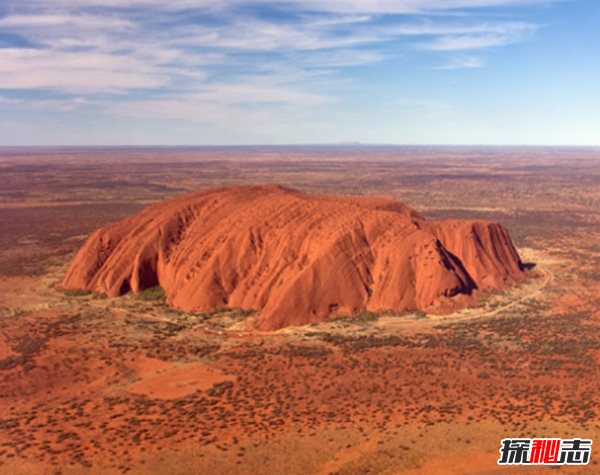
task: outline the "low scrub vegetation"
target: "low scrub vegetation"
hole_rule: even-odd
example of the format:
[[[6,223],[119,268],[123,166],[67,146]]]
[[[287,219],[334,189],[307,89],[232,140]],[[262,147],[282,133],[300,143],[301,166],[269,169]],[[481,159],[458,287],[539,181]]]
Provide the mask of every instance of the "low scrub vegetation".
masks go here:
[[[90,295],[92,293],[90,290],[84,289],[68,289],[64,291],[65,296],[70,297],[81,297]]]
[[[143,290],[136,294],[134,298],[137,300],[146,301],[160,301],[164,302],[166,298],[165,293],[163,288],[159,286],[156,286]]]

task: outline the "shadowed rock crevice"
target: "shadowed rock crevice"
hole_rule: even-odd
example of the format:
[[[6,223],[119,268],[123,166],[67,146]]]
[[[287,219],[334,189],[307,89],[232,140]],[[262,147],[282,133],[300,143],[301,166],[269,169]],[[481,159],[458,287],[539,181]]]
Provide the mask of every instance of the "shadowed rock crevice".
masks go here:
[[[260,329],[269,330],[321,321],[331,316],[383,309],[400,312],[407,309],[447,311],[468,304],[475,289],[500,289],[523,280],[523,266],[506,230],[495,222],[453,220],[430,222],[408,207],[392,200],[368,197],[309,195],[275,185],[260,186],[233,186],[198,192],[156,204],[121,222],[95,232],[79,252],[62,283],[66,289],[82,288],[117,296],[130,290],[137,292],[158,285],[164,288],[168,303],[187,311],[201,311],[224,306],[258,309],[257,325]]]

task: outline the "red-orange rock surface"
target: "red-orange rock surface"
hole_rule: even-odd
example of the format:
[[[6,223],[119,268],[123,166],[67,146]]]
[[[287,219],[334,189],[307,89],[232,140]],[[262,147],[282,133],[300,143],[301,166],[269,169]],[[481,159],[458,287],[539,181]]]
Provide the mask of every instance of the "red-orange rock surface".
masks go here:
[[[377,310],[431,309],[467,301],[463,298],[477,288],[502,288],[522,280],[522,264],[506,230],[498,223],[483,221],[450,221],[429,222],[407,206],[389,199],[309,195],[274,185],[261,186],[233,186],[197,192],[151,206],[128,219],[95,232],[79,252],[62,283],[65,288],[84,288],[114,296],[159,285],[164,288],[168,303],[188,311],[227,306],[261,310],[256,321],[260,329],[269,330],[321,321],[331,315],[352,314],[364,309]]]

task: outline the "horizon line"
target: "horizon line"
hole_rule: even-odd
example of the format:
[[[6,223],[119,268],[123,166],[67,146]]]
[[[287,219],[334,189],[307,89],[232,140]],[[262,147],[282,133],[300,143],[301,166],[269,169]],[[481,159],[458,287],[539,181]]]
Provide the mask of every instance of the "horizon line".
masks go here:
[[[64,148],[241,148],[264,147],[343,147],[347,148],[362,147],[432,147],[455,148],[463,147],[474,148],[478,147],[485,148],[600,148],[600,144],[504,144],[474,144],[470,143],[458,144],[391,143],[341,142],[326,142],[324,143],[296,143],[274,144],[270,143],[260,144],[151,144],[95,144],[25,145],[21,144],[17,145],[4,145],[0,144],[0,149],[37,149]]]

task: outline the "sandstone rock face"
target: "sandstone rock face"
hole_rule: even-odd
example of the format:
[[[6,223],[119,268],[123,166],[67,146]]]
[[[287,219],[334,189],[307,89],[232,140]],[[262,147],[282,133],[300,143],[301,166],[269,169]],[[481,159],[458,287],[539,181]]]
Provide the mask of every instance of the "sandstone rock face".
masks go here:
[[[523,279],[522,264],[506,230],[498,223],[483,221],[427,221],[416,212],[401,203],[382,198],[309,195],[275,185],[259,186],[232,186],[198,192],[156,204],[123,221],[95,232],[79,252],[63,281],[66,289],[86,288],[113,297],[130,291],[137,292],[156,285],[164,287],[168,303],[187,311],[201,311],[217,307],[236,307],[259,310],[256,324],[262,331],[321,321],[332,315],[353,314],[361,310],[390,309],[398,312],[408,309],[434,310],[464,305],[475,289],[504,288]]]

